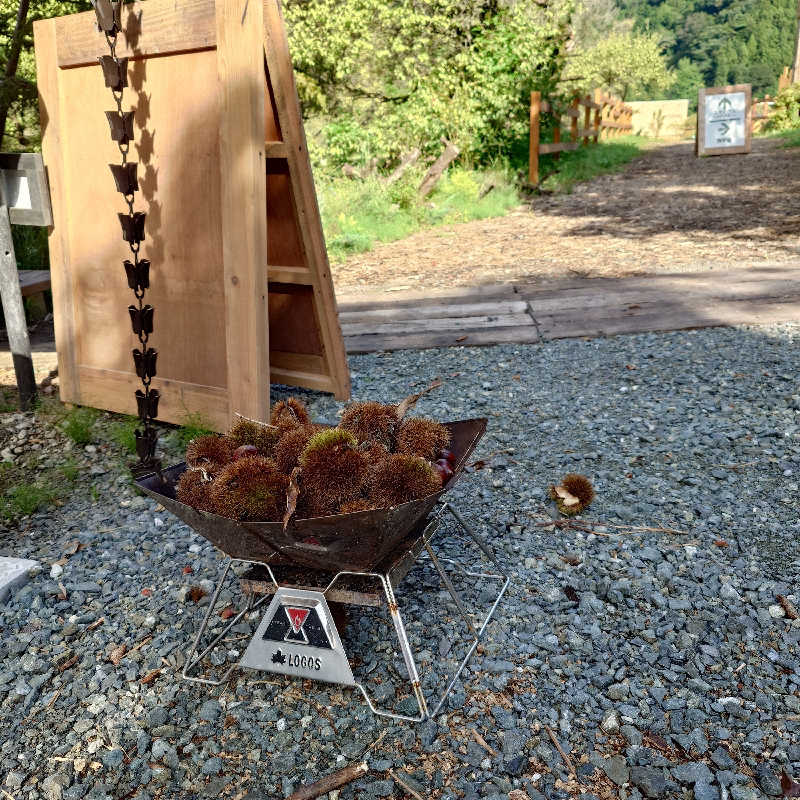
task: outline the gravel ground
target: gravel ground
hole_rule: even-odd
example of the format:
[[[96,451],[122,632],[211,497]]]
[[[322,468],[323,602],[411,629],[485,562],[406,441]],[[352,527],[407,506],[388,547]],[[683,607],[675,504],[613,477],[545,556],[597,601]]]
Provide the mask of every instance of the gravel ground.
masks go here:
[[[80,456],[94,468],[97,501],[86,492],[0,533],[0,553],[39,559],[43,569],[0,610],[0,782],[6,798],[275,798],[344,765],[366,757],[371,773],[330,798],[404,797],[390,769],[426,798],[509,798],[583,798],[747,800],[780,795],[780,771],[800,778],[800,621],[787,618],[800,603],[798,480],[800,473],[800,400],[796,380],[800,325],[548,342],[542,345],[374,354],[351,358],[355,398],[398,399],[439,375],[446,386],[421,400],[419,411],[442,419],[489,416],[489,430],[477,455],[487,463],[466,476],[451,496],[492,542],[514,581],[482,648],[438,719],[417,725],[377,720],[351,690],[241,672],[222,690],[182,683],[176,673],[208,598],[192,603],[189,587],[209,589],[222,561],[213,548],[150,501],[133,493],[114,456],[102,446]],[[441,656],[451,665],[462,651],[452,613],[428,566],[420,565],[401,587],[400,606],[410,611],[409,634],[424,666]],[[356,667],[384,706],[412,710],[398,657],[390,653],[383,614],[354,612],[344,641]],[[549,527],[545,487],[570,470],[588,474],[599,496],[584,518],[595,532]],[[236,628],[213,662],[236,661],[257,618]],[[10,451],[38,428],[19,415],[4,416]],[[338,407],[329,397],[305,394],[317,415],[332,418]],[[464,588],[472,603],[483,605],[490,593],[481,583]],[[441,538],[442,551],[465,555],[450,530]],[[575,767],[571,776],[544,726],[548,725]],[[241,600],[233,581],[223,599],[235,607]],[[441,689],[442,681],[428,674],[425,689]]]

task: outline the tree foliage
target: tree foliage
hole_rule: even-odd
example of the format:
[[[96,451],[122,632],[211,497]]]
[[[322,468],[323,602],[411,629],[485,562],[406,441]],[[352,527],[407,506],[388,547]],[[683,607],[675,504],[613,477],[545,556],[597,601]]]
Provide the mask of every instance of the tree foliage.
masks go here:
[[[322,168],[348,161],[366,163],[374,159],[387,166],[403,152],[415,147],[431,152],[440,150],[442,136],[456,143],[469,160],[488,161],[527,133],[528,96],[533,89],[551,92],[560,76],[570,31],[571,0],[400,0],[293,0],[285,9],[298,86],[305,116],[319,118],[309,126],[312,150]]]
[[[777,81],[783,67],[792,63],[796,25],[797,0],[651,0],[619,0],[623,12],[636,19],[636,30],[653,32],[665,44],[670,66],[678,69],[683,59],[697,68],[702,76],[702,85],[710,86],[737,83],[751,83],[756,94],[775,93]],[[670,96],[687,96],[676,93],[685,90],[686,82],[676,82]],[[684,77],[688,74],[684,65]]]
[[[603,39],[592,47],[577,53],[569,60],[566,76],[575,79],[573,84],[578,91],[586,92],[595,87],[608,89],[623,99],[633,99],[637,96],[650,96],[671,86],[673,78],[668,69],[662,48],[655,36],[647,33],[637,33],[629,31],[612,34]]]

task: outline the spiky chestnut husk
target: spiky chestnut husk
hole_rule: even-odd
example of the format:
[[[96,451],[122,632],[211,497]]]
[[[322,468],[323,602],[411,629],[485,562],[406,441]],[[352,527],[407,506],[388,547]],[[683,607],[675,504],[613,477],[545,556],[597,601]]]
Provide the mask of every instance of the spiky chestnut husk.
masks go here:
[[[401,423],[397,437],[397,452],[402,454],[418,456],[432,461],[436,459],[440,451],[447,447],[450,442],[450,432],[445,426],[432,420],[423,418],[407,418]]]
[[[188,466],[202,468],[210,474],[215,474],[226,464],[233,460],[233,447],[230,441],[226,437],[215,435],[204,435],[191,440],[187,446],[186,455],[186,462]]]
[[[352,404],[345,409],[338,427],[353,433],[359,443],[374,442],[392,451],[395,445],[395,437],[398,423],[396,406],[383,404],[375,402],[361,402]]]
[[[285,432],[279,440],[275,448],[274,458],[279,469],[288,475],[298,465],[300,457],[312,436],[325,429],[323,426],[313,424],[293,428]]]
[[[376,507],[385,508],[428,496],[440,490],[442,486],[441,478],[427,461],[420,457],[402,454],[393,454],[379,465],[373,473],[369,495]]]
[[[229,431],[228,438],[233,444],[234,448],[246,444],[251,444],[257,448],[261,456],[271,458],[278,440],[282,434],[278,428],[240,417]]]
[[[348,513],[355,513],[374,509],[376,506],[369,500],[365,498],[360,498],[342,504],[339,509],[339,513],[347,514]]]
[[[578,499],[579,503],[569,506],[565,505],[562,498],[558,496],[555,486],[549,486],[549,496],[556,502],[559,512],[566,516],[574,516],[585,510],[591,503],[595,495],[593,487],[589,479],[581,474],[569,473],[562,478],[560,485],[572,495]]]
[[[202,511],[213,511],[213,506],[210,495],[211,481],[206,479],[201,468],[189,468],[181,475],[176,486],[176,498],[180,502]]]
[[[300,426],[304,426],[310,424],[311,420],[305,404],[296,398],[291,397],[286,400],[278,402],[273,408],[270,421],[272,425],[280,428],[283,432]]]
[[[368,460],[366,455],[358,449],[355,437],[347,431],[335,427],[318,432],[310,439],[299,460],[302,471],[300,476],[301,496],[310,516],[322,516],[336,513],[342,504],[358,498],[368,473]]]
[[[289,479],[278,470],[274,461],[260,456],[243,457],[227,465],[223,468],[213,482],[210,493],[212,504],[218,514],[241,521],[276,521],[281,520],[286,509],[286,496]]]

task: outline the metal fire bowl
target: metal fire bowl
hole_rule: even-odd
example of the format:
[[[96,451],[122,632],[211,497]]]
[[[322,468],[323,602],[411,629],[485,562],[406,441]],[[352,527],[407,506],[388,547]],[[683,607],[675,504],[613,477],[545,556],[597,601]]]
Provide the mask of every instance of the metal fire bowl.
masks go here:
[[[157,474],[148,475],[135,481],[140,488],[231,558],[252,561],[294,564],[326,571],[371,571],[403,541],[422,529],[431,510],[443,494],[455,485],[467,461],[486,430],[487,418],[444,423],[451,433],[450,448],[455,457],[454,474],[439,491],[424,498],[389,508],[297,520],[293,519],[285,531],[281,522],[238,522],[222,516],[197,510],[175,500],[175,485],[186,468],[185,462],[163,470],[163,484]]]

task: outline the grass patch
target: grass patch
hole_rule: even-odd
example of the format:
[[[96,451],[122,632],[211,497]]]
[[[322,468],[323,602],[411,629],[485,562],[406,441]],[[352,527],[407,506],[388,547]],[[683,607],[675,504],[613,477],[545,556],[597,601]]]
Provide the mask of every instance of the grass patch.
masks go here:
[[[63,431],[65,435],[78,445],[84,445],[93,441],[93,428],[101,413],[94,409],[86,407],[78,407],[68,411],[61,425]]]
[[[134,416],[120,416],[114,418],[108,428],[108,435],[111,441],[121,450],[127,454],[132,454],[136,452],[136,448],[135,431],[139,425],[139,419]]]
[[[800,128],[795,128],[778,133],[777,136],[783,139],[782,148],[791,148],[800,147]]]
[[[0,519],[12,521],[30,514],[58,500],[77,479],[78,471],[77,465],[72,462],[65,462],[59,468],[40,473],[32,477],[30,470],[18,464],[0,463]]]
[[[560,193],[570,193],[577,183],[586,181],[603,174],[618,172],[628,163],[641,153],[644,146],[653,142],[634,136],[626,136],[600,142],[596,145],[582,146],[578,150],[561,153],[558,161],[551,155],[545,155],[540,158],[540,175],[546,176],[539,181],[542,190]]]
[[[173,432],[172,437],[175,447],[179,449],[182,458],[187,445],[191,440],[200,436],[206,435],[214,432],[210,423],[202,414],[191,412],[186,414],[184,424]]]
[[[18,409],[17,400],[17,392],[11,389],[2,388],[0,391],[0,413],[14,412]]]
[[[424,202],[418,199],[417,190],[423,175],[423,169],[410,170],[402,179],[387,188],[378,177],[369,177],[362,181],[343,178],[323,179],[318,182],[322,219],[331,260],[342,260],[350,254],[368,251],[376,243],[397,240],[426,227],[500,216],[519,204],[520,198],[507,173],[500,170],[480,172],[462,167],[454,167],[443,176],[433,193]]]

